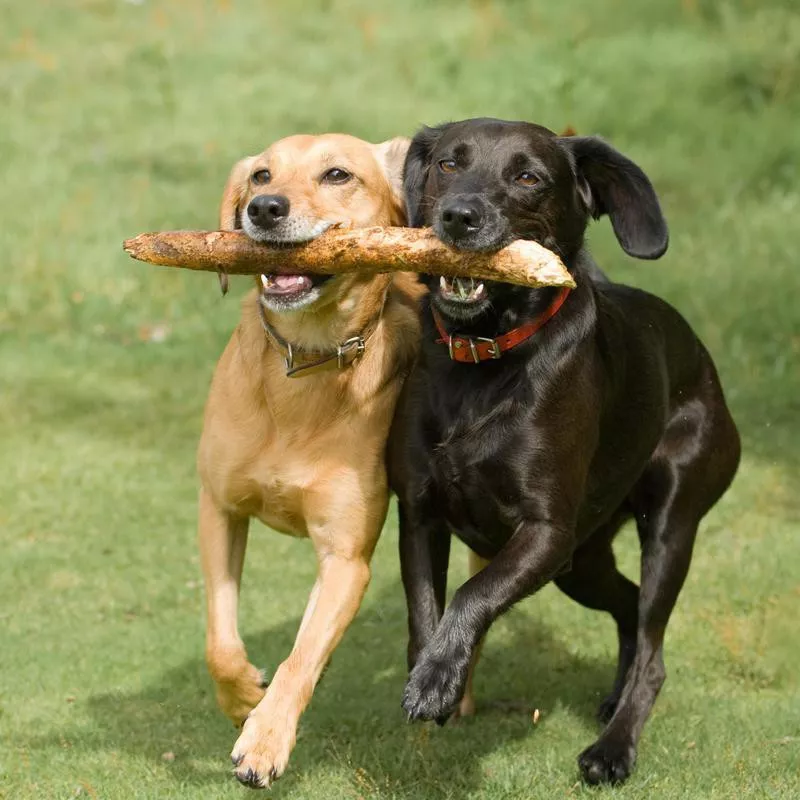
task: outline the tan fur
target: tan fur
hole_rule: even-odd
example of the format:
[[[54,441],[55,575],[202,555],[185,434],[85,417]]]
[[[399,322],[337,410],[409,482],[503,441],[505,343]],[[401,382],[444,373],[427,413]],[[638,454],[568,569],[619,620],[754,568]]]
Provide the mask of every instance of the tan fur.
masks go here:
[[[475,670],[485,641],[485,635],[475,648],[471,660],[465,690],[456,713],[457,717],[466,717],[475,715],[476,707],[473,683]],[[478,573],[488,565],[490,561],[483,558],[473,551],[469,549],[468,554],[469,573],[471,577]]]
[[[332,652],[357,611],[369,581],[369,563],[389,505],[383,453],[398,393],[416,354],[419,332],[415,301],[423,290],[412,275],[362,277],[353,274],[335,277],[324,285],[323,295],[312,309],[281,313],[266,312],[268,320],[284,339],[303,347],[329,350],[378,319],[363,356],[345,369],[294,379],[286,378],[283,357],[265,337],[257,309],[257,290],[245,297],[241,320],[217,365],[207,405],[198,459],[201,482],[199,533],[207,595],[208,615],[206,657],[222,710],[244,729],[234,748],[240,777],[253,770],[263,786],[283,772],[295,740],[297,723]],[[363,226],[403,224],[400,172],[408,140],[398,139],[375,146],[344,135],[292,136],[235,165],[223,193],[220,227],[232,229],[252,196],[258,192],[285,194],[290,199],[291,213]],[[261,674],[249,661],[237,627],[238,594],[250,516],[278,531],[312,539],[319,563],[318,575],[293,649],[264,692]],[[333,166],[348,170],[357,178],[342,186],[324,186],[318,177]],[[265,186],[253,186],[249,179],[254,171],[269,167],[273,179]]]

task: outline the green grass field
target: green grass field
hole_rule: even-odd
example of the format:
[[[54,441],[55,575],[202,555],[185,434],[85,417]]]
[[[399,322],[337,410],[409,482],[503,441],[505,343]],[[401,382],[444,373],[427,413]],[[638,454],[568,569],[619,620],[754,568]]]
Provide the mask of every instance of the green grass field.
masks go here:
[[[377,552],[371,591],[304,718],[289,772],[271,791],[275,798],[423,798],[544,798],[604,795],[623,798],[800,798],[800,645],[798,641],[800,509],[800,262],[800,14],[795,0],[623,0],[426,2],[185,0],[4,0],[0,38],[0,252],[3,258],[0,339],[0,798],[242,798],[226,759],[237,734],[217,711],[203,661],[202,585],[195,545],[195,449],[211,370],[237,318],[242,279],[223,301],[214,278],[131,263],[119,248],[122,238],[146,229],[214,226],[219,195],[231,162],[290,132],[343,130],[377,141],[428,123],[477,115],[521,118],[603,135],[645,167],[660,192],[673,234],[670,252],[660,263],[633,262],[620,252],[605,221],[592,230],[592,250],[612,276],[657,292],[678,305],[716,358],[745,446],[742,469],[731,491],[706,520],[667,641],[668,679],[642,740],[637,771],[625,787],[593,791],[578,784],[576,754],[597,736],[592,710],[612,681],[616,645],[613,624],[548,588],[507,615],[493,628],[477,680],[479,701],[520,700],[542,712],[536,727],[527,713],[486,708],[472,721],[443,728],[406,725],[399,703],[404,681],[405,621],[393,512]],[[289,651],[315,571],[310,545],[256,529],[252,537],[243,593],[243,632],[256,662],[272,670]],[[619,557],[629,575],[638,574],[635,535],[626,530],[619,539]],[[454,555],[453,584],[466,575],[462,549]]]

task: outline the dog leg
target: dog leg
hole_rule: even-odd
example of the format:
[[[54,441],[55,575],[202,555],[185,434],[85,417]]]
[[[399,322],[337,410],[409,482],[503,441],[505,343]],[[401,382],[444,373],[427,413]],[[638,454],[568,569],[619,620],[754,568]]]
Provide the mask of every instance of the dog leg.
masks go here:
[[[451,537],[446,525],[433,514],[427,515],[416,512],[400,500],[398,505],[399,537],[401,572],[408,610],[409,637],[407,658],[409,670],[413,669],[419,655],[433,636],[444,612]]]
[[[627,515],[619,515],[595,532],[586,544],[579,548],[574,555],[570,571],[557,577],[554,581],[560,589],[572,599],[588,608],[605,611],[612,615],[617,625],[619,644],[618,667],[612,691],[602,702],[598,710],[598,717],[604,723],[608,722],[616,709],[636,648],[639,591],[637,586],[617,570],[615,558],[612,548],[612,540]]]
[[[411,718],[445,720],[455,709],[463,696],[474,650],[494,620],[520,599],[533,593],[555,576],[569,560],[574,547],[574,534],[545,520],[521,524],[492,562],[457,590],[450,605],[444,613],[433,637],[420,655],[409,677],[403,697],[403,707]]]
[[[249,518],[237,518],[220,511],[206,491],[201,489],[199,507],[199,540],[206,593],[207,611],[206,659],[209,671],[216,685],[217,701],[223,712],[239,726],[264,695],[264,679],[262,673],[249,662],[245,648],[238,631],[237,616],[239,590],[248,533]]]
[[[266,787],[284,772],[295,743],[297,726],[301,715],[310,701],[314,689],[334,649],[357,612],[369,581],[370,573],[368,561],[369,554],[355,557],[330,553],[320,554],[319,578],[309,602],[309,607],[290,655],[278,668],[263,699],[246,720],[243,730],[232,751],[236,778],[245,784],[254,787]]]
[[[631,494],[630,501],[636,519],[642,550],[636,650],[615,712],[599,739],[579,756],[578,762],[584,779],[591,784],[623,781],[633,769],[639,737],[666,676],[663,658],[663,643],[665,630],[688,571],[698,523],[726,489],[735,472],[739,456],[738,438],[726,410],[714,415],[714,405],[700,406],[694,403],[677,410],[648,466]]]
[[[464,693],[455,715],[462,718],[474,715],[476,708],[473,685],[474,675],[485,641],[485,635],[475,647],[470,664]],[[469,575],[473,577],[491,562],[483,558],[470,549],[468,555]]]
[[[636,651],[615,712],[599,739],[579,756],[579,764],[583,778],[590,784],[621,782],[627,778],[635,765],[637,741],[666,675],[663,660],[663,641],[666,625],[688,570],[698,520],[671,513],[663,514],[656,511],[653,524],[643,525],[642,582],[640,597]]]

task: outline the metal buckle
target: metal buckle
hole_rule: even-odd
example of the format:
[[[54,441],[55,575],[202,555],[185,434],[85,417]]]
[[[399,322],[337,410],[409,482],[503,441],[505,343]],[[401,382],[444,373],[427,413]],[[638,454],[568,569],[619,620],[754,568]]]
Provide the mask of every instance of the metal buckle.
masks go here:
[[[491,352],[492,359],[496,360],[501,358],[502,354],[496,339],[481,337],[476,337],[477,341],[489,343],[492,347]]]
[[[501,358],[502,353],[496,340],[491,338],[481,337],[474,338],[450,334],[447,341],[449,356],[451,360],[455,361],[453,337],[461,340],[454,346],[459,348],[462,346],[460,341],[464,341],[468,344],[472,358],[472,363],[478,364],[481,360],[477,351],[475,342],[483,342],[491,345],[491,350],[490,352],[492,359],[496,360]]]
[[[356,354],[353,359],[354,360],[358,358],[364,353],[366,345],[364,339],[360,336],[354,336],[337,346],[337,366],[340,370],[344,365],[344,357],[346,353],[354,347],[356,348]]]

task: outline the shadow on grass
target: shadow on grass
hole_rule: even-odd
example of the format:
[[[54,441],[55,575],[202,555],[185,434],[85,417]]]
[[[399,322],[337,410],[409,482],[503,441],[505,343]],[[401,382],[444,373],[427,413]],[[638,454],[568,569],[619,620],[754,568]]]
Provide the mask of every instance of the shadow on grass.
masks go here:
[[[417,798],[423,788],[426,798],[451,797],[453,789],[474,790],[485,780],[479,758],[517,741],[546,733],[546,719],[534,730],[530,713],[537,705],[548,711],[561,708],[585,721],[591,731],[598,699],[611,687],[614,663],[586,659],[570,653],[552,631],[521,613],[512,612],[503,619],[503,631],[489,641],[478,675],[478,717],[449,724],[441,730],[431,725],[408,725],[399,704],[405,678],[405,612],[398,584],[387,588],[356,620],[335,655],[301,723],[298,742],[286,774],[279,783],[279,794],[289,793],[305,776],[334,767],[351,774],[356,793],[362,793],[390,787],[392,796]],[[228,755],[238,733],[216,709],[212,688],[201,657],[165,672],[157,682],[132,692],[97,694],[88,700],[88,721],[32,739],[30,748],[62,747],[65,739],[73,751],[123,753],[158,770],[165,765],[164,753],[175,753],[167,774],[180,785],[207,786],[230,781]],[[270,653],[269,672],[290,651],[300,616],[248,637],[248,649],[257,664],[264,653]],[[591,733],[575,742],[575,754],[590,741]]]

